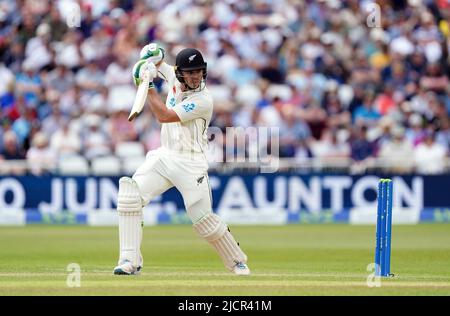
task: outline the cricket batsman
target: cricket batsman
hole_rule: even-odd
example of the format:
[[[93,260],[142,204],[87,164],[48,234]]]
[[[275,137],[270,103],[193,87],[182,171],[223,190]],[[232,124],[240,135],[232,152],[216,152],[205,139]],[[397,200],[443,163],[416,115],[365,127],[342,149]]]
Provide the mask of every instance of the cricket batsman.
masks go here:
[[[139,273],[143,266],[143,258],[140,250],[143,226],[143,213],[142,208],[154,198],[174,186],[179,190],[183,197],[185,208],[196,232],[213,246],[228,270],[238,275],[249,275],[250,271],[247,265],[247,257],[234,238],[225,222],[218,216],[212,212],[211,190],[207,171],[208,166],[205,154],[208,139],[206,134],[213,111],[213,100],[205,84],[207,73],[207,64],[199,50],[192,48],[187,48],[180,51],[176,57],[176,66],[171,66],[164,62],[164,49],[155,43],[147,44],[141,51],[140,59],[133,68],[133,78],[136,85],[141,83],[144,71],[151,74],[147,97],[151,110],[161,124],[161,147],[147,153],[145,162],[137,169],[132,178],[122,177],[119,181],[118,202],[120,253],[118,264],[114,269],[114,275],[133,275]],[[168,96],[164,104],[151,81],[158,76],[168,84]]]

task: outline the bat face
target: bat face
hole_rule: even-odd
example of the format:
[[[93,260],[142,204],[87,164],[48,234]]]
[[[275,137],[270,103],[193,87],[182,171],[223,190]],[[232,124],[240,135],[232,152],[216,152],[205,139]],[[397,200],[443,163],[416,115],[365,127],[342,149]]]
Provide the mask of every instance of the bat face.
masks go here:
[[[150,79],[150,75],[149,71],[145,71],[143,75],[143,79],[139,85],[134,102],[132,109],[128,118],[128,121],[131,121],[138,116],[143,109],[147,97],[148,91],[148,87]]]

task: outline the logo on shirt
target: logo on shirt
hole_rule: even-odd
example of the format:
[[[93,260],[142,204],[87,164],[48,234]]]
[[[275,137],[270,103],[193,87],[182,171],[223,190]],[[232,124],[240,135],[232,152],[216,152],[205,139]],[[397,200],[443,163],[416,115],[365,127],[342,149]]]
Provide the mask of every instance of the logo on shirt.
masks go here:
[[[173,107],[175,106],[175,99],[173,96],[169,101],[169,105]]]
[[[193,60],[196,56],[196,54],[195,54],[193,55],[192,55],[188,57],[189,61],[189,63],[193,61]]]
[[[198,178],[197,181],[197,185],[201,184],[205,176],[202,176]]]
[[[196,105],[193,103],[189,103],[191,104],[187,104],[183,105],[183,107],[186,113],[188,113],[195,109]]]

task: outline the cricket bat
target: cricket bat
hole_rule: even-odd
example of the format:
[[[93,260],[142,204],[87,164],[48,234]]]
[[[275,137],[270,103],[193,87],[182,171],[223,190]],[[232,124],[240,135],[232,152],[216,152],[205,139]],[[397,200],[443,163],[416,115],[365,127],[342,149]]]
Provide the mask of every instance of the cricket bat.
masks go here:
[[[150,71],[148,70],[144,71],[142,80],[138,87],[138,88],[134,101],[128,120],[130,122],[140,114],[144,107],[148,92],[148,90],[150,79]]]

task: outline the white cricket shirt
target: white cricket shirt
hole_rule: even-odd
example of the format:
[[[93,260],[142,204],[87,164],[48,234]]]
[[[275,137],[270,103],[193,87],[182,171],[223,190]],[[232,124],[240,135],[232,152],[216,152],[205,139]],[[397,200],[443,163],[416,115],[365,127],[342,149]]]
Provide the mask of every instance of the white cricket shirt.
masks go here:
[[[162,123],[161,136],[161,141],[162,147],[176,153],[185,154],[190,154],[194,157],[206,160],[206,152],[208,140],[207,137],[207,130],[212,116],[213,108],[213,99],[206,87],[198,92],[190,91],[182,92],[180,84],[175,75],[174,67],[163,62],[158,69],[158,75],[167,82],[168,88],[168,95],[166,101],[166,107],[175,111],[181,120],[180,122],[166,123]]]

